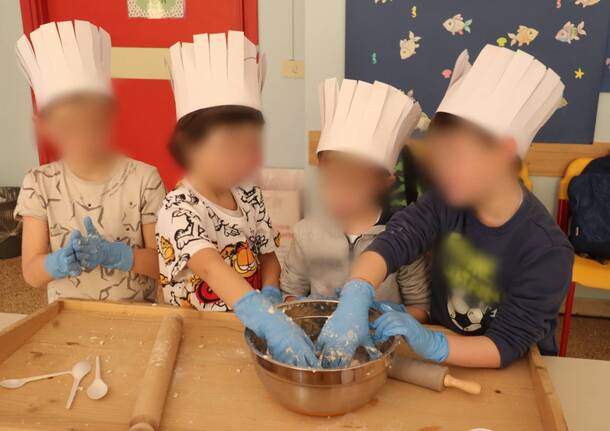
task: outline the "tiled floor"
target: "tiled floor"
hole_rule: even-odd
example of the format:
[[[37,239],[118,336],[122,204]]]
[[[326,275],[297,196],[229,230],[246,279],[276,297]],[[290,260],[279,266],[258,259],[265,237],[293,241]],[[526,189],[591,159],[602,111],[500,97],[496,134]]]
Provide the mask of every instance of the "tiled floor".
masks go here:
[[[19,258],[15,259],[0,260],[0,312],[15,313],[29,313],[46,304],[46,289],[35,289],[25,284],[21,274],[21,262]],[[581,317],[573,317],[568,355],[573,357],[595,359],[610,360],[610,319],[604,319]]]

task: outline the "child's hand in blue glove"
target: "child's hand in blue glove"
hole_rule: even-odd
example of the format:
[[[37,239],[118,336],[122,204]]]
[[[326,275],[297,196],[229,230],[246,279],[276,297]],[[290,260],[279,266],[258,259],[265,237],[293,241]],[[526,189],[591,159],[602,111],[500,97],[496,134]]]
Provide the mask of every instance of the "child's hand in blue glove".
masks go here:
[[[44,263],[44,267],[47,273],[55,279],[64,278],[70,276],[77,277],[81,272],[81,267],[76,257],[73,246],[80,236],[80,232],[77,230],[73,230],[67,244],[62,248],[54,252],[48,254],[45,258]]]
[[[389,301],[375,301],[372,307],[377,310],[383,313],[391,311],[405,312],[407,311],[404,305],[402,304],[396,303]]]
[[[326,322],[317,340],[316,347],[321,354],[321,363],[324,368],[340,368],[349,366],[356,349],[360,346],[364,346],[372,359],[379,357],[380,353],[375,347],[369,332],[368,312],[373,303],[374,297],[374,289],[370,284],[362,280],[355,279],[348,281],[342,289],[339,304],[333,315]]]
[[[283,297],[282,293],[279,288],[272,285],[265,285],[261,291],[262,295],[270,301],[274,305],[276,305],[283,302]]]
[[[260,337],[265,338],[269,351],[274,359],[287,364],[304,368],[316,367],[318,362],[314,349],[313,343],[300,327],[291,320],[283,311],[278,309],[262,294],[257,291],[251,291],[242,297],[233,307],[236,315],[243,323]]]
[[[77,241],[74,247],[77,258],[83,268],[90,270],[98,266],[100,266],[111,269],[118,269],[124,271],[130,271],[133,265],[133,249],[128,245],[121,242],[111,242],[102,238],[94,226],[91,218],[87,216],[84,220],[87,236]]]
[[[388,311],[380,317],[373,323],[373,327],[376,331],[374,337],[376,341],[381,342],[386,340],[391,336],[403,336],[414,351],[423,358],[437,362],[443,362],[447,359],[448,353],[448,344],[446,336],[441,332],[432,331],[426,328],[408,313],[393,311]]]

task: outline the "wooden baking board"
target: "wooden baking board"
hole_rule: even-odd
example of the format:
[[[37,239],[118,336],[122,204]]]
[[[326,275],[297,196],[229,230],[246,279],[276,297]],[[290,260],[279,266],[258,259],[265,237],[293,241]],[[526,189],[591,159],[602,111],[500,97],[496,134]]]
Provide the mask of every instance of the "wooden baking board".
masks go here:
[[[184,330],[172,383],[168,393],[163,419],[163,430],[314,430],[461,431],[485,427],[495,431],[511,430],[567,430],[558,401],[537,350],[505,370],[473,370],[456,368],[451,371],[456,377],[478,381],[484,386],[481,396],[472,396],[451,389],[439,393],[400,382],[390,380],[370,404],[354,412],[337,418],[311,418],[287,411],[271,399],[257,378],[248,349],[243,340],[243,327],[231,313],[204,313],[161,306],[116,304],[69,300],[55,303],[0,332],[0,379],[35,375],[68,369],[77,361],[101,355],[104,378],[111,388],[107,397],[98,401],[89,400],[84,393],[93,378],[93,373],[87,376],[71,410],[65,410],[64,406],[71,383],[70,375],[33,383],[16,390],[0,389],[0,429],[73,430],[126,430],[138,389],[161,318],[168,313],[179,312],[184,318]]]

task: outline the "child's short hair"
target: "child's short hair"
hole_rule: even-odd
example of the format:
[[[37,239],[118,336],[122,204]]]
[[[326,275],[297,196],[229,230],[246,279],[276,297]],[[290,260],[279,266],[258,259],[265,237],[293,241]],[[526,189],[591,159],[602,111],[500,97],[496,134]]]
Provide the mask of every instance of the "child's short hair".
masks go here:
[[[224,105],[196,110],[180,118],[175,127],[169,143],[169,150],[173,157],[180,166],[186,167],[187,163],[186,156],[188,150],[196,146],[216,127],[224,125],[235,125],[249,123],[262,127],[264,124],[264,118],[262,113],[258,110],[250,107],[235,105]]]
[[[434,116],[429,126],[428,133],[432,134],[439,132],[445,132],[457,130],[464,130],[472,133],[480,137],[482,141],[489,142],[493,142],[494,138],[490,133],[473,123],[458,116],[443,112],[437,112]]]

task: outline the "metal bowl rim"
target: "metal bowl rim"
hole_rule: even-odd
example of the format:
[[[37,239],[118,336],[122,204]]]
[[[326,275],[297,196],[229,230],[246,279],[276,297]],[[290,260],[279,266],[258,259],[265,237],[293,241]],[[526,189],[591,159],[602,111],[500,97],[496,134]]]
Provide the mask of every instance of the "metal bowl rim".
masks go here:
[[[331,369],[325,368],[311,368],[299,367],[285,364],[274,359],[269,355],[265,355],[258,351],[247,335],[248,328],[245,328],[244,333],[244,337],[248,346],[253,354],[255,354],[261,361],[265,361],[281,367],[299,371],[314,373],[334,373],[349,370],[356,370],[360,368],[364,368],[372,364],[385,359],[389,356],[393,354],[400,341],[399,342],[399,337],[390,337],[392,340],[390,347],[378,358],[361,364],[348,367]],[[276,308],[281,309],[289,305],[297,303],[334,303],[338,304],[339,300],[326,300],[306,299],[308,300],[303,300],[280,303],[275,306]]]

